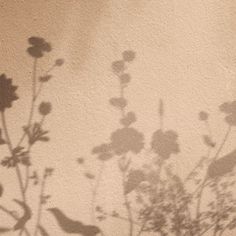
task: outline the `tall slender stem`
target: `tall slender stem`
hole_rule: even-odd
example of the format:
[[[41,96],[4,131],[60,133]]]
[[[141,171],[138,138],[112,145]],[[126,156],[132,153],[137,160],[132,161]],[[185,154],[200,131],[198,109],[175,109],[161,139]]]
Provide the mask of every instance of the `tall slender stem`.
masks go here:
[[[6,121],[5,115],[4,111],[1,111],[1,114],[2,126],[5,136],[7,145],[8,145],[9,152],[10,152],[12,156],[14,155],[13,148],[9,134]],[[20,189],[23,201],[24,201],[25,203],[26,199],[24,191],[24,187],[22,178],[20,169],[18,163],[16,163],[15,170],[16,170],[17,178],[19,182]]]
[[[34,236],[37,236],[38,228],[39,228],[42,214],[43,203],[43,199],[44,193],[46,182],[46,177],[45,172],[43,178],[41,185],[41,188],[39,198],[38,210],[37,215],[36,224],[34,234]]]
[[[219,236],[222,236],[226,230],[230,225],[232,222],[231,220],[228,224],[226,224],[219,234]]]
[[[129,236],[132,236],[133,234],[133,218],[132,209],[131,209],[129,201],[126,193],[124,192],[125,207],[126,207],[128,215],[129,227]],[[122,184],[124,190],[125,188],[125,171],[122,171]]]
[[[132,209],[131,209],[127,194],[126,195],[125,190],[124,192],[124,196],[125,206],[127,211],[129,224],[129,236],[133,236],[133,218]],[[122,182],[123,189],[124,191],[125,189],[125,173],[127,172],[122,170]],[[123,98],[124,98],[124,87],[120,81],[120,97]],[[124,118],[125,116],[125,108],[123,107],[120,109],[121,113],[121,118]],[[124,161],[126,160],[126,156],[124,156]]]
[[[219,191],[218,184],[217,180],[215,180],[216,196],[216,221],[213,233],[213,236],[216,236],[219,228],[220,219],[219,215],[220,209],[219,194]]]
[[[32,78],[32,91],[31,104],[29,116],[27,124],[27,127],[30,128],[32,121],[34,113],[34,110],[36,98],[37,80],[37,75],[36,77],[37,69],[37,58],[35,58],[33,63]],[[23,186],[23,190],[25,196],[27,191],[29,179],[30,168],[27,164],[26,168],[25,179],[25,183]],[[18,147],[22,143],[26,135],[25,131],[22,136],[17,145]],[[31,145],[29,145],[28,149],[28,153],[30,151]]]
[[[40,82],[38,89],[35,93],[35,101],[37,99],[41,92],[44,84],[44,82]],[[50,72],[54,69],[56,65],[54,63],[43,75],[43,76],[47,76],[49,72]]]
[[[92,196],[92,210],[91,208],[92,212],[91,217],[93,225],[94,224],[96,224],[95,210],[96,204],[96,199],[101,180],[105,165],[106,164],[102,163],[99,171],[98,176],[96,180],[94,187],[93,185]]]
[[[36,77],[37,67],[37,58],[35,58],[34,61],[33,65],[32,78],[32,93],[31,106],[29,115],[28,124],[27,126],[30,126],[33,118],[34,113],[34,109],[36,97],[37,81]]]
[[[198,195],[196,209],[196,217],[198,225],[200,221],[199,219],[200,217],[201,206],[202,196],[204,188],[204,186],[206,182],[206,178],[204,176],[204,180],[200,188]],[[211,147],[209,147],[207,157],[208,158],[210,157],[211,149]],[[200,231],[198,235],[200,236]]]
[[[35,58],[33,63],[32,78],[32,91],[31,104],[27,126],[28,127],[30,126],[33,118],[34,113],[34,109],[36,98],[37,81],[37,75],[36,77],[37,67],[37,58]],[[18,146],[20,146],[26,136],[26,133],[24,132],[17,145]]]
[[[31,166],[27,165],[26,167],[26,171],[25,176],[26,174],[25,178],[24,193],[26,193],[29,185],[29,181],[30,169],[29,167]],[[45,116],[43,116],[39,124],[41,125],[39,126],[42,126],[45,118]],[[27,150],[28,153],[30,153],[32,145],[33,144],[29,144]]]

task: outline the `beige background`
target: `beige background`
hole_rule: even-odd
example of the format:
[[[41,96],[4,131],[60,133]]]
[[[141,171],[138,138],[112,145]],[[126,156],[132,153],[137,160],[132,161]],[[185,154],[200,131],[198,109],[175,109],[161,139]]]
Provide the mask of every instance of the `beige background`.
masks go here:
[[[53,44],[53,51],[40,65],[42,71],[56,58],[61,57],[65,59],[65,65],[54,73],[55,77],[45,89],[42,99],[53,103],[53,112],[45,123],[50,132],[51,142],[37,146],[34,151],[34,163],[38,169],[48,166],[54,166],[56,171],[49,183],[47,192],[53,196],[48,204],[51,207],[59,206],[67,212],[71,217],[90,222],[90,185],[84,180],[82,171],[76,163],[78,157],[83,156],[91,160],[91,168],[97,168],[90,153],[91,148],[107,139],[111,131],[118,127],[118,113],[108,105],[108,99],[118,93],[118,88],[110,68],[111,62],[120,58],[120,53],[129,48],[136,52],[137,58],[130,67],[132,82],[126,92],[130,109],[135,111],[138,117],[137,128],[145,133],[147,140],[158,125],[157,110],[159,99],[163,98],[166,108],[165,126],[177,131],[180,136],[181,152],[172,163],[183,177],[187,172],[207,150],[202,144],[201,135],[206,131],[198,119],[198,111],[203,110],[209,111],[214,137],[220,141],[226,128],[218,108],[221,103],[235,99],[236,86],[235,82],[236,74],[236,2],[232,0],[88,0],[0,0],[0,73],[6,73],[19,87],[20,100],[16,102],[13,109],[7,112],[10,131],[15,143],[20,136],[19,132],[27,117],[31,85],[30,79],[32,60],[24,51],[28,47],[27,38],[33,35],[43,37]],[[109,210],[114,206],[119,206],[121,200],[117,198],[119,181],[114,165],[110,163],[102,182],[103,199]],[[0,177],[7,189],[3,201],[9,202],[17,192],[14,172],[1,168]],[[103,228],[108,232],[115,232],[109,236],[124,236],[127,230],[115,221],[109,221]],[[64,235],[59,229],[51,215],[45,214],[43,221],[47,224],[52,235]],[[224,151],[231,150],[236,137],[234,131]],[[9,219],[4,219],[0,216],[1,221],[9,223]],[[36,191],[32,190],[32,202]],[[1,153],[7,151],[2,148]]]

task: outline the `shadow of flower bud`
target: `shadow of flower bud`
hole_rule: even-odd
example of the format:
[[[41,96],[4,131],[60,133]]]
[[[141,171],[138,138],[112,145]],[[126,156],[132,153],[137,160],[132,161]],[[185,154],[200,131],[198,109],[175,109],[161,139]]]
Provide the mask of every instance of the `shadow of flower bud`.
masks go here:
[[[42,102],[39,107],[39,113],[44,116],[48,115],[50,113],[52,109],[51,103],[49,102]]]

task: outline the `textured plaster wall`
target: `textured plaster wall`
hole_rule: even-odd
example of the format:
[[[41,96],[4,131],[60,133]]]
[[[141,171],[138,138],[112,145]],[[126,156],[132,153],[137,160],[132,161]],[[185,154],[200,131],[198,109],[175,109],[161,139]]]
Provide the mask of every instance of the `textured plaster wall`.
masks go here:
[[[19,86],[18,93],[20,98],[11,110],[7,111],[9,131],[12,137],[12,142],[16,143],[20,136],[19,132],[28,115],[28,107],[30,103],[32,60],[25,51],[28,46],[27,39],[31,36],[40,36],[52,43],[53,50],[47,57],[43,58],[38,70],[43,72],[54,58],[64,58],[65,64],[53,73],[54,77],[46,87],[41,100],[53,103],[53,111],[46,121],[45,127],[50,130],[50,142],[34,147],[34,168],[40,171],[46,166],[54,166],[55,173],[48,183],[47,191],[52,197],[48,203],[48,207],[59,207],[66,211],[68,215],[75,219],[81,219],[90,224],[90,205],[91,195],[90,184],[83,179],[83,174],[75,160],[82,156],[88,158],[90,168],[97,170],[100,162],[94,163],[91,148],[106,140],[118,124],[118,112],[109,106],[108,99],[119,93],[110,65],[113,61],[118,59],[124,50],[129,49],[136,52],[136,59],[129,68],[132,78],[132,82],[126,92],[130,110],[134,110],[138,118],[135,127],[143,132],[148,140],[158,124],[158,106],[160,97],[164,102],[166,115],[164,125],[178,133],[181,152],[173,160],[173,166],[183,178],[206,151],[201,135],[206,131],[198,119],[198,111],[205,110],[211,114],[210,118],[215,139],[221,140],[227,127],[217,107],[224,102],[235,100],[236,59],[236,2],[232,0],[88,0],[6,0],[0,0],[0,73],[5,73]],[[105,193],[100,199],[108,208],[119,207],[122,200],[118,196],[120,192],[118,170],[111,162],[103,178],[100,191]],[[11,201],[19,192],[14,171],[1,168],[0,180],[5,186],[5,196],[0,200],[12,208],[16,206]],[[106,235],[112,236],[126,235],[126,222],[109,220],[108,223],[100,223],[106,232],[114,232]],[[68,235],[60,230],[51,215],[46,213],[43,219],[52,235]],[[234,131],[222,152],[226,153],[234,148],[236,134]],[[29,198],[33,207],[37,207],[37,191],[31,187]],[[11,219],[0,215],[0,223],[11,225]],[[7,154],[7,147],[1,147],[1,158]],[[8,235],[19,235],[12,232]]]

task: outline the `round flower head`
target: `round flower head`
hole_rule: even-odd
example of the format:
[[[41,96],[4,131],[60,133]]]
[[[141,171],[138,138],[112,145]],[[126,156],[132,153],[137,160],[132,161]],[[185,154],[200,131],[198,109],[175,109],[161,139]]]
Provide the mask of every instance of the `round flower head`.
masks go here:
[[[112,149],[116,154],[121,155],[126,153],[130,151],[136,154],[140,152],[143,148],[144,147],[143,138],[143,134],[137,131],[136,129],[128,127],[124,127],[124,128],[116,130],[111,136],[111,145]]]
[[[33,46],[30,46],[27,50],[27,51],[31,56],[35,58],[39,58],[42,57],[44,52],[50,52],[52,50],[51,45],[42,38],[40,37],[32,37],[28,39],[29,43]]]
[[[17,88],[17,86],[13,86],[12,83],[12,79],[7,78],[5,74],[1,74],[3,75],[0,75],[0,111],[3,112],[6,108],[10,108],[12,106],[12,102],[18,99],[18,97],[15,92]]]
[[[153,135],[152,139],[151,146],[154,152],[160,155],[163,159],[167,159],[170,158],[171,154],[175,154],[179,152],[179,146],[177,142],[178,135],[173,131],[170,130],[165,132],[161,130],[157,130]]]

